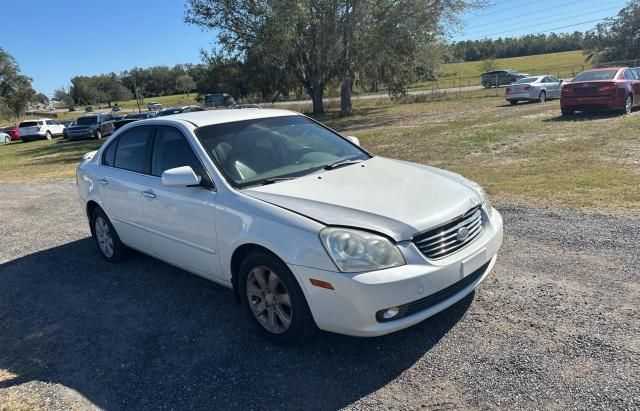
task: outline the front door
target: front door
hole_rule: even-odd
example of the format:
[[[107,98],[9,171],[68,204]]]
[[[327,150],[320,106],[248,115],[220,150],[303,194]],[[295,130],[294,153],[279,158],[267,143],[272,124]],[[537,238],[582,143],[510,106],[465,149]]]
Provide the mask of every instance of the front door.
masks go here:
[[[151,157],[151,175],[147,178],[142,208],[143,225],[152,234],[154,254],[184,268],[209,277],[219,277],[221,272],[217,246],[215,218],[215,205],[216,193],[204,168],[187,139],[179,129],[167,126],[156,127],[155,140]],[[162,185],[161,176],[165,170],[182,166],[190,166],[203,180],[202,186],[192,187],[170,187]]]

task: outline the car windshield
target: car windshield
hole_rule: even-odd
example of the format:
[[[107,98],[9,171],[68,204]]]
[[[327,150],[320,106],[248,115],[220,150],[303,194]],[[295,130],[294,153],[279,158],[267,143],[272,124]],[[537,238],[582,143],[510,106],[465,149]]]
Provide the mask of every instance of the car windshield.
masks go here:
[[[610,80],[614,79],[615,75],[617,74],[618,70],[600,70],[596,71],[588,71],[580,73],[572,81],[591,81],[606,80]]]
[[[21,123],[20,123],[19,127],[30,127],[37,126],[38,122],[36,121],[26,121]]]
[[[126,119],[143,119],[148,117],[147,113],[139,113],[137,114],[129,114],[124,117]]]
[[[201,127],[196,130],[196,134],[202,142],[211,158],[232,185],[239,188],[270,183],[278,180],[299,177],[329,167],[369,159],[370,155],[334,132],[303,116],[293,115],[279,117],[256,119]]]
[[[81,117],[76,120],[76,124],[79,125],[89,125],[96,124],[97,122],[97,117],[95,116],[90,116],[86,117]]]
[[[515,82],[515,84],[530,83],[531,83],[535,82],[539,80],[539,77],[526,77]]]

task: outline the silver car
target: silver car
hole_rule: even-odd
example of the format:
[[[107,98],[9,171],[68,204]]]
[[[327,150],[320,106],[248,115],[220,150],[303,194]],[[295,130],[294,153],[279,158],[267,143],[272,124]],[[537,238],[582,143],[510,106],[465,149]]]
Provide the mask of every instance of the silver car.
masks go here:
[[[510,86],[506,88],[505,99],[514,105],[521,101],[534,101],[543,102],[549,99],[556,98],[560,98],[561,89],[563,81],[551,75],[537,76],[528,77],[518,80]]]

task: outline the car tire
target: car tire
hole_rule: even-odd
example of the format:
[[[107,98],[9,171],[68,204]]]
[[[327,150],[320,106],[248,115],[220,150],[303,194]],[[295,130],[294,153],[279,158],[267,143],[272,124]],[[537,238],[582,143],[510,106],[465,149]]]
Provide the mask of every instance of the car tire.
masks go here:
[[[544,103],[546,100],[546,93],[543,89],[539,94],[538,98],[538,102],[540,103]]]
[[[99,140],[102,139],[102,134],[100,130],[96,130],[95,136],[97,137],[95,138]]]
[[[52,140],[52,135],[50,131],[47,131],[45,135],[45,138],[48,140]]]
[[[632,112],[633,106],[633,96],[630,94],[626,97],[625,102],[625,106],[621,113],[624,115],[629,114]]]
[[[100,254],[105,261],[114,262],[119,262],[125,259],[127,255],[127,248],[121,241],[114,227],[102,209],[97,207],[94,211],[91,217],[91,233]]]
[[[286,264],[272,254],[265,252],[256,252],[248,255],[243,261],[239,269],[238,282],[240,299],[250,320],[261,335],[273,343],[287,345],[297,344],[308,338],[312,337],[317,329],[304,295],[296,279]]]
[[[9,144],[11,141],[11,137],[8,136],[4,138],[4,142],[5,144]]]
[[[512,105],[517,105],[518,101],[519,100],[509,100],[509,103]]]

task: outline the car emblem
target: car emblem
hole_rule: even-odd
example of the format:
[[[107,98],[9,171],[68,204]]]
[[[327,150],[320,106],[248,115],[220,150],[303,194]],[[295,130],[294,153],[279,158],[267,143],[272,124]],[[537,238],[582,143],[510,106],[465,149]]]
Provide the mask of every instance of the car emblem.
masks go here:
[[[461,227],[457,232],[457,237],[456,235],[457,240],[461,242],[465,240],[469,237],[470,233],[468,228],[466,227]]]

